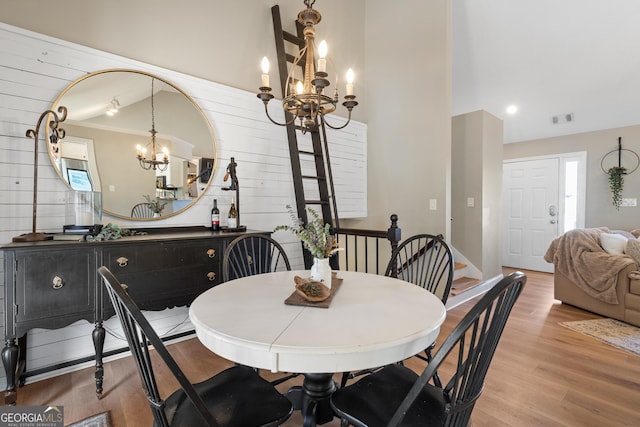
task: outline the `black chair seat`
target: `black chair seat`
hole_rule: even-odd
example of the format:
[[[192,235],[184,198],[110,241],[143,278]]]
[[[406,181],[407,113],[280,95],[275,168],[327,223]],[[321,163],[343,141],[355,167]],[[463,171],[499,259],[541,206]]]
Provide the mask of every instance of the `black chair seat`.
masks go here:
[[[332,404],[339,418],[348,418],[354,426],[386,426],[418,378],[416,373],[402,365],[390,365],[377,372],[367,376],[350,386],[340,390],[332,396]],[[419,404],[414,404],[407,413],[400,426],[442,426],[446,418],[445,410],[446,406],[443,389],[427,384],[416,399]],[[340,411],[340,408],[349,408],[348,416]]]
[[[238,427],[247,426],[276,425],[276,421],[286,418],[291,411],[291,403],[273,388],[271,384],[259,376],[252,368],[243,366],[235,366],[224,371],[211,378],[193,385],[195,389],[220,426]],[[192,402],[180,388],[166,399],[165,411],[171,427],[192,427],[207,426],[201,415],[197,412]],[[161,427],[155,422],[153,427]]]

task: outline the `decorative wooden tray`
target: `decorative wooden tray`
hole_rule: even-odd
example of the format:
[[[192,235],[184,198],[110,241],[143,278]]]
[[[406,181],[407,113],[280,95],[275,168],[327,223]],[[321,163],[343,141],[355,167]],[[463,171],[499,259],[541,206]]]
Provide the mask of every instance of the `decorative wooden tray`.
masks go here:
[[[338,291],[343,280],[342,278],[338,278],[334,275],[332,278],[332,283],[330,291],[330,295],[325,299],[321,301],[308,301],[294,289],[293,293],[283,302],[288,305],[307,306],[313,307],[328,308],[334,296]]]

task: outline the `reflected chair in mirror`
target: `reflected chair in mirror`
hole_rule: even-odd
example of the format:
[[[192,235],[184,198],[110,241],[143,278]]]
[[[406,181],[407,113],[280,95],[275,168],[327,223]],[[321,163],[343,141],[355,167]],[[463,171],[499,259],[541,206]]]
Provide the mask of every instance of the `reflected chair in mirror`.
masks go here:
[[[245,234],[234,239],[226,248],[223,259],[223,278],[225,282],[233,279],[266,273],[287,270],[291,270],[290,263],[281,245],[272,238],[266,235],[258,234]]]
[[[353,384],[337,390],[331,397],[331,404],[336,414],[341,420],[341,426],[353,425],[358,427],[373,426],[467,426],[476,402],[482,393],[487,372],[511,311],[526,282],[526,276],[520,272],[514,272],[500,281],[478,301],[457,325],[434,354],[433,358],[420,375],[402,364],[392,364],[362,378]],[[429,383],[433,376],[445,362],[449,371],[455,368],[445,386],[439,387]]]
[[[385,272],[385,276],[394,277],[412,283],[425,289],[440,298],[443,304],[446,304],[452,285],[454,273],[454,260],[452,252],[441,235],[419,234],[406,239],[393,251]],[[349,379],[372,372],[372,370],[364,370],[359,372],[343,373],[341,384],[344,387]],[[433,349],[436,343],[435,342],[424,350],[425,354],[416,354],[415,356],[427,362],[431,361]],[[437,372],[433,380],[437,386],[442,386]]]
[[[139,203],[132,208],[131,215],[132,218],[154,218],[154,212],[151,207],[148,203]]]
[[[200,383],[191,384],[160,338],[120,283],[104,265],[98,269],[125,334],[142,381],[142,385],[154,418],[153,426],[182,426],[186,427],[209,426],[276,426],[287,420],[292,412],[292,404],[268,382],[259,376],[252,368],[240,366],[231,367]],[[164,363],[181,387],[165,399],[161,398],[153,368],[159,364],[159,359]],[[157,357],[149,348],[154,347]]]
[[[223,278],[224,282],[235,279],[254,275],[286,270],[290,272],[291,268],[288,258],[281,245],[275,240],[267,235],[259,234],[245,234],[234,239],[226,248],[223,258]],[[277,385],[290,379],[297,377],[300,373],[292,373],[271,381],[272,385]]]

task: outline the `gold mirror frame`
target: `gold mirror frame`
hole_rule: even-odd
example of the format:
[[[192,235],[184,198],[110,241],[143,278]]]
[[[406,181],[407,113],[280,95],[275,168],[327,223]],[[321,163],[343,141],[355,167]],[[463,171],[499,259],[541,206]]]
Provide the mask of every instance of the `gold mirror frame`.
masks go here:
[[[145,221],[165,219],[180,214],[194,205],[206,191],[212,180],[218,163],[216,139],[210,123],[199,105],[180,88],[164,79],[147,72],[130,69],[106,69],[87,74],[68,85],[56,98],[51,109],[55,111],[58,106],[66,106],[70,112],[64,126],[66,135],[62,142],[79,138],[92,141],[90,145],[95,145],[95,155],[89,152],[89,165],[93,157],[102,195],[103,214],[128,220]],[[143,104],[151,111],[151,79],[155,79],[156,93],[154,104],[155,127],[158,132],[157,138],[160,145],[178,146],[176,150],[170,149],[169,168],[172,162],[180,162],[189,169],[181,175],[181,190],[174,190],[182,195],[188,191],[188,177],[195,178],[197,196],[165,201],[176,208],[158,218],[133,218],[130,213],[135,202],[144,203],[144,194],[130,195],[129,187],[143,181],[152,197],[158,183],[154,169],[144,171],[136,157],[136,144],[146,145],[151,139],[150,129],[152,124],[151,113],[141,114]],[[190,139],[181,134],[167,133],[163,131],[163,122],[173,124],[177,130],[181,124],[188,122],[184,117],[177,116],[177,111],[162,111],[160,97],[156,94],[164,90],[168,98],[179,93],[183,98],[174,98],[182,107],[190,105],[195,108],[192,116],[187,116],[197,124],[199,116],[203,123],[202,128],[195,132],[196,125],[185,131],[201,142],[198,146],[184,142]],[[132,140],[130,144],[122,145],[115,163],[101,162],[99,153],[105,150],[114,151],[109,147],[100,145],[100,140],[110,133],[117,137],[109,138],[109,142],[122,139],[124,135]],[[145,81],[144,85],[133,90],[118,88],[106,89],[101,83],[115,84],[118,73],[125,73],[129,79]],[[50,160],[60,179],[71,189],[69,182],[64,176],[58,151],[62,144],[55,145],[47,144]],[[109,127],[105,113],[113,98],[118,101],[120,109],[117,114],[119,126]],[[91,105],[74,110],[74,104],[81,105],[77,95],[84,90],[99,98],[92,100]],[[140,122],[124,126],[122,118],[128,108],[132,111],[138,111]],[[111,170],[117,171],[117,179],[127,179],[114,185],[101,177]],[[210,173],[201,170],[202,163],[196,160],[200,158],[213,159]],[[128,213],[114,201],[117,197],[111,193],[125,194],[126,199],[121,205],[127,205]],[[190,157],[180,158],[175,151],[189,154],[189,147],[192,151]],[[200,175],[210,175],[207,182],[201,182]],[[147,184],[146,176],[143,180],[135,178],[147,175],[152,186]],[[194,165],[195,171],[188,172]],[[205,129],[208,137],[204,137]]]

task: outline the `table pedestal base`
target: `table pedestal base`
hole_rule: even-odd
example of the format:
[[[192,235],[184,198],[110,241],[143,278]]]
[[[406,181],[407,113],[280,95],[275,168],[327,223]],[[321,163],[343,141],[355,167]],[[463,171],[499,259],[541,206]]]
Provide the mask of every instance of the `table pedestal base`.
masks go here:
[[[333,380],[333,374],[325,373],[308,373],[304,375],[304,379],[302,387],[293,387],[286,393],[286,397],[291,401],[295,409],[301,411],[304,420],[303,427],[313,427],[317,424],[324,424],[333,420],[334,414],[329,401],[330,396],[337,388],[336,384]]]

